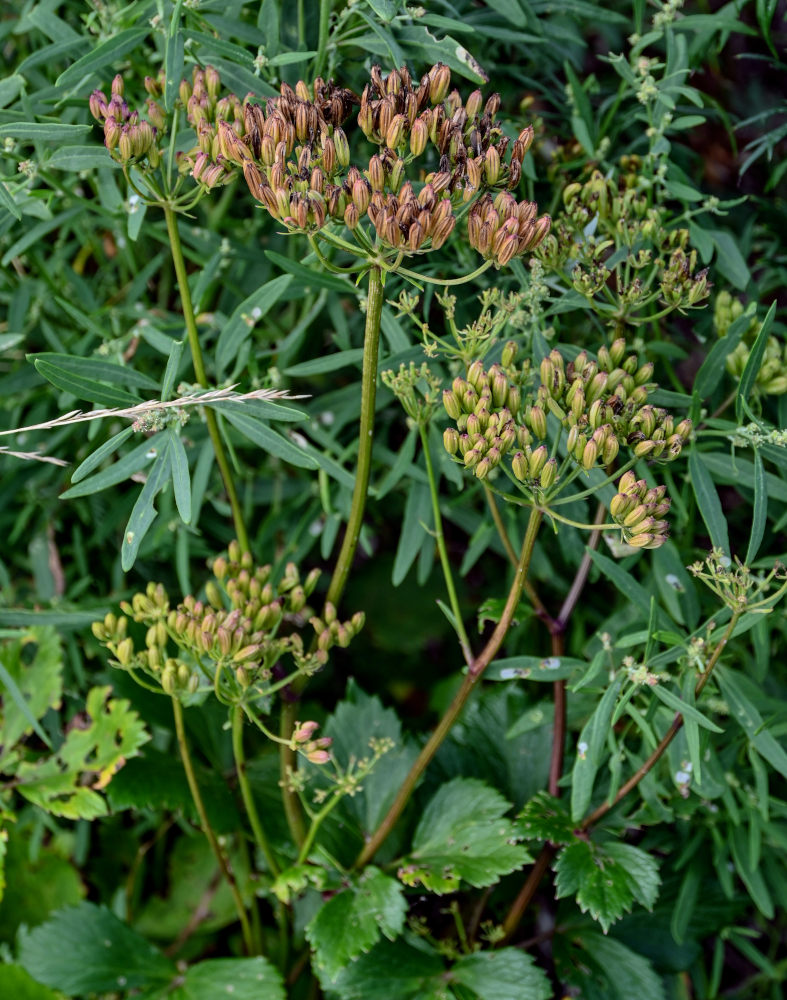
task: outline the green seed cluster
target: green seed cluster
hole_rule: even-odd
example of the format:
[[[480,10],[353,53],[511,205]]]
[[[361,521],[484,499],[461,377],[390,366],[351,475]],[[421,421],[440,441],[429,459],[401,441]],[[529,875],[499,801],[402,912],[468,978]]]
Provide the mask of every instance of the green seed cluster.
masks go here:
[[[775,336],[770,336],[767,341],[762,361],[755,380],[754,392],[767,395],[781,395],[787,392],[787,342],[782,342]],[[753,315],[749,326],[742,338],[726,359],[726,369],[733,378],[740,379],[751,354],[751,345],[758,335],[761,325]],[[744,307],[741,301],[732,297],[728,291],[723,290],[716,297],[714,305],[714,326],[719,337],[724,337],[730,326],[744,313]]]
[[[606,177],[596,170],[585,183],[569,183],[563,191],[564,212],[555,220],[550,236],[541,245],[540,256],[553,269],[562,270],[570,263],[572,285],[589,300],[602,291],[613,291],[618,300],[618,309],[629,315],[651,308],[657,299],[671,308],[686,309],[699,306],[708,295],[711,286],[707,279],[707,269],[696,270],[696,252],[688,250],[689,230],[669,228],[665,225],[664,209],[650,205],[639,176],[640,162],[637,157],[624,157],[621,162],[622,171],[615,177]],[[608,260],[614,253],[617,262],[608,267]],[[588,226],[594,227],[588,236]]]
[[[114,666],[142,672],[156,679],[167,694],[196,691],[201,684],[214,681],[217,669],[231,697],[237,697],[254,685],[255,693],[264,694],[275,664],[286,654],[292,658],[298,671],[308,675],[324,666],[331,646],[346,646],[364,625],[364,615],[358,612],[349,622],[339,622],[331,606],[325,611],[326,622],[312,616],[307,604],[320,573],[314,569],[302,582],[296,565],[289,563],[280,581],[274,585],[271,566],[255,566],[249,553],[241,553],[236,542],[231,543],[227,556],[218,557],[213,564],[214,579],[207,582],[205,602],[189,594],[173,609],[163,585],[150,583],[144,593],[136,593],[130,602],[122,602],[123,616],[107,615],[104,620],[93,624],[93,633],[114,656]],[[128,633],[128,619],[147,626],[144,649],[137,649]],[[311,651],[299,630],[309,621],[317,638]]]
[[[609,509],[614,521],[621,527],[624,541],[630,546],[640,548],[657,548],[668,539],[668,523],[661,518],[670,510],[670,501],[666,496],[666,487],[662,485],[654,488],[649,488],[645,480],[637,480],[634,471],[628,471],[621,478],[617,486],[619,492],[612,499]]]
[[[449,454],[462,457],[465,467],[470,468],[479,479],[485,479],[489,474],[515,446],[523,448],[530,444],[531,438],[528,430],[515,421],[521,407],[521,389],[510,380],[502,365],[492,365],[488,372],[479,359],[469,366],[466,378],[456,377],[450,390],[443,391],[443,403],[447,413],[456,423],[456,428],[448,428],[444,434],[444,444]]]
[[[596,361],[590,360],[584,350],[571,362],[565,363],[558,351],[553,350],[540,366],[541,386],[538,390],[535,403],[526,410],[525,421],[537,438],[546,438],[546,417],[549,412],[554,414],[568,432],[567,452],[588,471],[597,465],[607,466],[616,458],[621,444],[631,448],[635,457],[668,461],[677,457],[691,432],[691,420],[676,422],[670,413],[647,402],[649,392],[656,386],[650,381],[653,371],[652,363],[639,364],[635,355],[625,356],[626,342],[620,337],[609,348],[601,347]]]

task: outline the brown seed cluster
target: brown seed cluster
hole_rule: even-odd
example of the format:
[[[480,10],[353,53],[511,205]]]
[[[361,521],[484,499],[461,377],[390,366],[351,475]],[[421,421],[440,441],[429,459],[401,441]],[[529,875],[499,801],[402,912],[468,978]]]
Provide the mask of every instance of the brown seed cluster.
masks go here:
[[[418,251],[427,239],[431,240],[431,249],[437,249],[444,244],[455,227],[456,219],[453,214],[450,200],[438,195],[431,184],[426,184],[416,195],[409,181],[404,183],[397,194],[374,191],[370,197],[367,212],[381,241],[396,249],[405,247],[412,252]]]
[[[197,135],[197,144],[187,152],[177,156],[180,173],[190,173],[204,188],[209,189],[224,185],[236,176],[235,165],[224,155],[218,133],[220,123],[226,123],[236,135],[242,136],[244,132],[243,104],[235,94],[220,96],[221,84],[218,72],[211,66],[207,66],[204,70],[198,67],[194,69],[191,83],[181,80],[179,91],[180,99],[186,109],[187,119]]]
[[[538,208],[535,202],[518,202],[508,191],[502,191],[494,198],[489,194],[483,195],[471,208],[468,217],[468,235],[470,244],[486,259],[493,259],[498,266],[504,266],[513,258],[535,249],[544,239],[549,231],[551,221],[548,215],[537,217]]]
[[[158,144],[159,132],[164,126],[164,113],[154,98],[161,95],[161,83],[148,76],[145,81],[146,88],[151,96],[147,103],[148,120],[142,118],[138,110],[131,110],[124,97],[124,79],[119,73],[112,81],[110,99],[100,89],[93,92],[89,100],[90,110],[96,120],[103,124],[105,146],[120,163],[135,163],[146,159],[153,168],[161,161],[161,152]]]

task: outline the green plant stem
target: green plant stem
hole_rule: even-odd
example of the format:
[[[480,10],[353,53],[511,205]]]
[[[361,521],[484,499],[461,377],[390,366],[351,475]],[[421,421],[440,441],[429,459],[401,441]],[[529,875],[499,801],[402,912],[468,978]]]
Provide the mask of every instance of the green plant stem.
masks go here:
[[[497,653],[512,623],[522,592],[529,567],[535,542],[543,515],[539,510],[532,508],[514,578],[500,619],[492,635],[482,651],[469,665],[463,683],[402,783],[388,812],[357,858],[354,867],[360,868],[369,863],[392,830],[409,800],[419,779],[439,749],[487,667]]]
[[[182,762],[191,794],[200,822],[201,827],[217,862],[219,868],[231,891],[241,926],[244,943],[247,953],[251,955],[254,949],[252,933],[246,909],[235,878],[209,821],[196,777],[186,738],[182,706],[174,696],[172,702],[176,733]]]
[[[232,739],[233,751],[240,790],[244,805],[256,843],[263,855],[273,878],[277,877],[279,873],[279,867],[274,856],[260,819],[249,783],[245,755],[243,745],[243,735],[244,713],[242,707],[236,706],[232,712]]]
[[[188,281],[176,214],[171,205],[165,203],[163,207],[169,237],[171,252],[180,292],[182,308],[195,375],[198,382],[204,389],[209,387]],[[243,518],[241,506],[227,455],[221,438],[216,413],[209,407],[204,407],[205,419],[221,475],[231,508],[236,537],[243,552],[249,551],[249,541]]]
[[[323,75],[327,53],[327,46],[329,38],[330,13],[332,4],[331,0],[320,0],[320,8],[318,38],[318,50],[315,62],[315,69],[314,73],[315,77]]]
[[[473,657],[471,645],[462,619],[454,581],[445,541],[439,503],[437,484],[429,446],[427,430],[423,423],[419,423],[419,430],[425,462],[432,504],[435,527],[435,538],[443,572],[450,605],[455,619],[457,633],[464,658],[468,665],[472,662]]]
[[[298,865],[303,865],[307,859],[315,838],[320,826],[324,820],[339,802],[345,793],[341,791],[334,793],[328,800],[322,808],[313,818],[308,831],[301,846],[296,863]]]
[[[374,428],[381,313],[383,304],[383,287],[381,270],[377,267],[372,267],[369,272],[361,390],[361,404],[358,453],[350,513],[342,544],[325,600],[337,607],[344,591],[360,536],[364,515],[370,475]]]
[[[440,279],[434,278],[400,267],[393,269],[396,274],[407,277],[419,282],[425,282],[431,284],[443,286],[454,286],[464,284],[473,280],[478,277],[490,268],[493,264],[493,260],[487,260],[473,272],[460,278],[450,279]]]
[[[382,273],[379,267],[373,265],[369,270],[361,392],[361,405],[356,472],[350,512],[342,543],[324,602],[337,607],[344,591],[360,536],[364,515],[370,477],[374,427],[381,313],[383,304],[383,288]],[[290,774],[296,767],[295,753],[289,743],[295,720],[299,695],[306,681],[301,677],[294,683],[290,700],[283,703],[280,726],[280,737],[288,742],[280,746],[280,770],[284,807],[290,833],[296,844],[303,844],[306,834],[299,802],[296,794],[290,787]]]

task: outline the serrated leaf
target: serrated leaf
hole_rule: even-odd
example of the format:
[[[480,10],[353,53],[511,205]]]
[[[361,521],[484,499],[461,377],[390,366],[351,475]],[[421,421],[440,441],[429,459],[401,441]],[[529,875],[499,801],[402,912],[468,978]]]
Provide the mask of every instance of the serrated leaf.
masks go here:
[[[4,643],[0,651],[0,689],[4,687],[0,720],[0,746],[7,750],[14,746],[21,737],[35,730],[44,743],[51,746],[48,738],[38,723],[49,708],[60,708],[62,693],[62,651],[57,633],[53,627],[33,627],[13,641]],[[23,662],[23,652],[30,653],[30,646],[35,647],[34,655]],[[16,690],[11,692],[9,682]]]
[[[587,912],[600,923],[605,932],[626,912],[630,910],[635,899],[650,908],[655,900],[660,881],[656,864],[650,856],[637,848],[617,843],[598,845],[590,841],[578,839],[561,850],[555,865],[556,883],[556,898],[574,896],[582,912]]]
[[[418,942],[418,947],[400,938],[397,942],[382,941],[370,952],[344,968],[331,988],[344,1000],[431,1000],[439,987],[444,998],[446,969],[443,959],[428,946]]]
[[[43,924],[28,932],[20,932],[19,962],[36,981],[70,995],[108,992],[154,986],[168,981],[176,972],[173,964],[144,939],[105,908],[84,901],[77,906],[62,908]]]
[[[273,306],[284,294],[293,280],[291,275],[282,275],[265,283],[238,305],[219,334],[216,350],[216,361],[220,372],[227,368],[237,357],[242,345],[251,335],[257,322],[265,316]]]
[[[150,738],[136,711],[132,710],[127,699],[110,699],[111,687],[93,687],[87,695],[86,706],[87,724],[82,728],[72,728],[55,754],[35,761],[23,761],[17,769],[18,790],[24,797],[52,814],[72,819],[83,818],[91,819],[107,813],[106,801],[100,791],[110,780],[115,771]]]
[[[35,981],[24,968],[18,965],[2,964],[0,968],[0,995],[15,1000],[59,1000],[60,994],[54,992],[47,987]]]
[[[449,980],[470,988],[480,1000],[550,1000],[553,996],[552,987],[544,971],[537,966],[531,956],[515,948],[505,948],[495,951],[479,952],[461,957],[452,967]]]
[[[408,885],[421,884],[438,894],[456,890],[463,880],[476,887],[485,887],[498,881],[499,877],[520,868],[532,858],[518,842],[519,834],[514,824],[503,816],[510,808],[509,803],[496,791],[477,779],[456,778],[441,787],[427,805],[415,833],[411,852],[402,862],[398,875]]]
[[[219,997],[229,997],[233,1000],[286,1000],[284,985],[281,973],[264,957],[245,958],[213,959],[200,962],[190,967],[183,977],[179,977],[179,984],[174,990],[168,989],[160,997],[167,1000],[215,1000]]]
[[[578,933],[564,936],[556,943],[555,957],[558,973],[562,982],[575,989],[582,1000],[630,1000],[634,991],[638,1000],[667,1000],[660,975],[656,974],[648,960],[614,938],[582,929]]]
[[[541,791],[527,803],[518,816],[519,826],[525,839],[549,842],[555,844],[565,844],[573,841],[575,825],[568,814],[561,801],[545,791]]]
[[[361,836],[372,834],[386,814],[400,785],[406,776],[417,754],[417,749],[403,737],[400,721],[393,710],[385,708],[378,697],[365,694],[354,682],[350,682],[344,699],[336,708],[325,724],[325,734],[333,739],[332,751],[341,766],[347,766],[351,760],[370,756],[370,741],[388,741],[392,748],[378,760],[373,773],[356,795],[344,799],[339,807],[342,812],[356,818]]]
[[[382,935],[393,941],[403,929],[407,906],[401,885],[374,867],[366,869],[355,884],[334,896],[320,908],[305,930],[306,936],[316,953],[315,961],[322,977],[334,982],[342,969],[359,955],[368,952]]]

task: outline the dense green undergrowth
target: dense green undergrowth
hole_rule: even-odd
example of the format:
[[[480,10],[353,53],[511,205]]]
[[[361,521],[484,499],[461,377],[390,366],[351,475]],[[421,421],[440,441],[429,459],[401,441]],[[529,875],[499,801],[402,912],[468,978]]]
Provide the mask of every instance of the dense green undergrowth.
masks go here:
[[[142,0],[132,3],[33,0],[2,9],[0,103],[0,531],[0,995],[38,1000],[62,997],[424,1000],[781,997],[784,985],[787,812],[784,537],[787,520],[783,56],[787,19],[777,3],[493,2]]]

